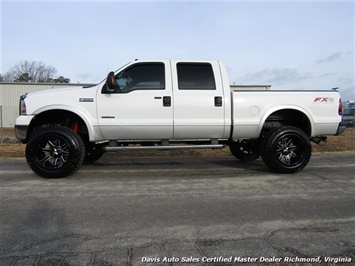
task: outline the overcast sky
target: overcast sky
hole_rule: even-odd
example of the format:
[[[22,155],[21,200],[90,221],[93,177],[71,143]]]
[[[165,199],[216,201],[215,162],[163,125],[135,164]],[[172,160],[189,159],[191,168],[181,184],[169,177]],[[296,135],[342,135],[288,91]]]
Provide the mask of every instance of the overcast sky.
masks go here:
[[[344,100],[355,99],[354,72],[354,18],[355,4],[351,1],[226,1],[222,2],[214,1],[110,1],[106,2],[92,1],[35,1],[15,1],[3,0],[1,5],[2,61],[0,73],[4,74],[13,66],[23,60],[40,61],[57,69],[58,74],[70,78],[72,82],[95,83],[105,78],[108,71],[117,69],[124,64],[135,59],[221,59],[227,67],[231,84],[269,84],[274,89],[327,89],[339,87]]]

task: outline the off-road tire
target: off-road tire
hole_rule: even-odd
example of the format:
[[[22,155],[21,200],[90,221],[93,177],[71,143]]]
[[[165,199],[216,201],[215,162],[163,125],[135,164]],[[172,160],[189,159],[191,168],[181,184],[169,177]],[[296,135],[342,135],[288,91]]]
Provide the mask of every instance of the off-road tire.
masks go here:
[[[83,141],[79,135],[70,129],[66,127],[55,125],[49,125],[35,131],[30,138],[26,147],[26,155],[27,163],[34,172],[40,176],[48,178],[60,178],[68,176],[77,171],[82,163],[85,155],[85,146]]]
[[[286,126],[272,131],[264,137],[261,147],[261,157],[266,166],[267,166],[274,171],[280,173],[287,173],[287,174],[299,172],[307,165],[311,157],[312,148],[309,137],[299,128],[291,126]]]

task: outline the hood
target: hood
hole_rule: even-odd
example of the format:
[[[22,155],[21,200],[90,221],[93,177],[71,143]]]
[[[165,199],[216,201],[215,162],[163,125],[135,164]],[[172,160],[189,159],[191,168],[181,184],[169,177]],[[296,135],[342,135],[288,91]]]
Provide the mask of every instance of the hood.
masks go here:
[[[74,87],[67,87],[59,88],[47,89],[39,91],[33,92],[28,93],[26,98],[33,97],[39,97],[37,96],[43,97],[51,95],[61,94],[69,92],[70,93],[80,91],[82,91],[86,88],[82,87],[72,86]]]
[[[71,87],[51,89],[29,93],[26,96],[24,100],[26,104],[27,114],[35,114],[39,113],[44,109],[49,109],[55,106],[60,108],[61,106],[66,110],[65,106],[71,106],[73,107],[84,101],[90,101],[94,102],[96,94],[97,85],[89,88],[79,87]]]

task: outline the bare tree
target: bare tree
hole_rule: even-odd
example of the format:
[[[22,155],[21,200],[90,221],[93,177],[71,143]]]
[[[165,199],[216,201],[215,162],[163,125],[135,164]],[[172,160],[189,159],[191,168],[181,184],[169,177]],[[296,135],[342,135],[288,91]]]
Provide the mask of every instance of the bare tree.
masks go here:
[[[4,80],[8,81],[31,82],[52,82],[54,75],[58,72],[55,68],[51,66],[46,66],[43,62],[31,61],[26,60],[17,64],[10,69],[4,76]]]

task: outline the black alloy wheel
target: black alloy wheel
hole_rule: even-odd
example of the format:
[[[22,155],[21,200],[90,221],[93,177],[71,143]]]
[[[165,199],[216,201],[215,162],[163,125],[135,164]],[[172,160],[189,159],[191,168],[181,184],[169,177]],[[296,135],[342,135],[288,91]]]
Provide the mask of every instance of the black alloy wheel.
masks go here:
[[[34,172],[43,177],[52,178],[60,178],[72,174],[78,170],[83,161],[85,153],[85,147],[83,142],[79,135],[74,132],[70,129],[65,127],[54,125],[50,125],[36,130],[30,138],[26,148],[26,158],[28,164]]]
[[[311,144],[308,136],[299,128],[291,126],[286,126],[270,132],[265,138],[262,144],[262,148],[261,155],[264,162],[269,168],[278,173],[295,173],[301,171],[308,163],[311,157]]]

